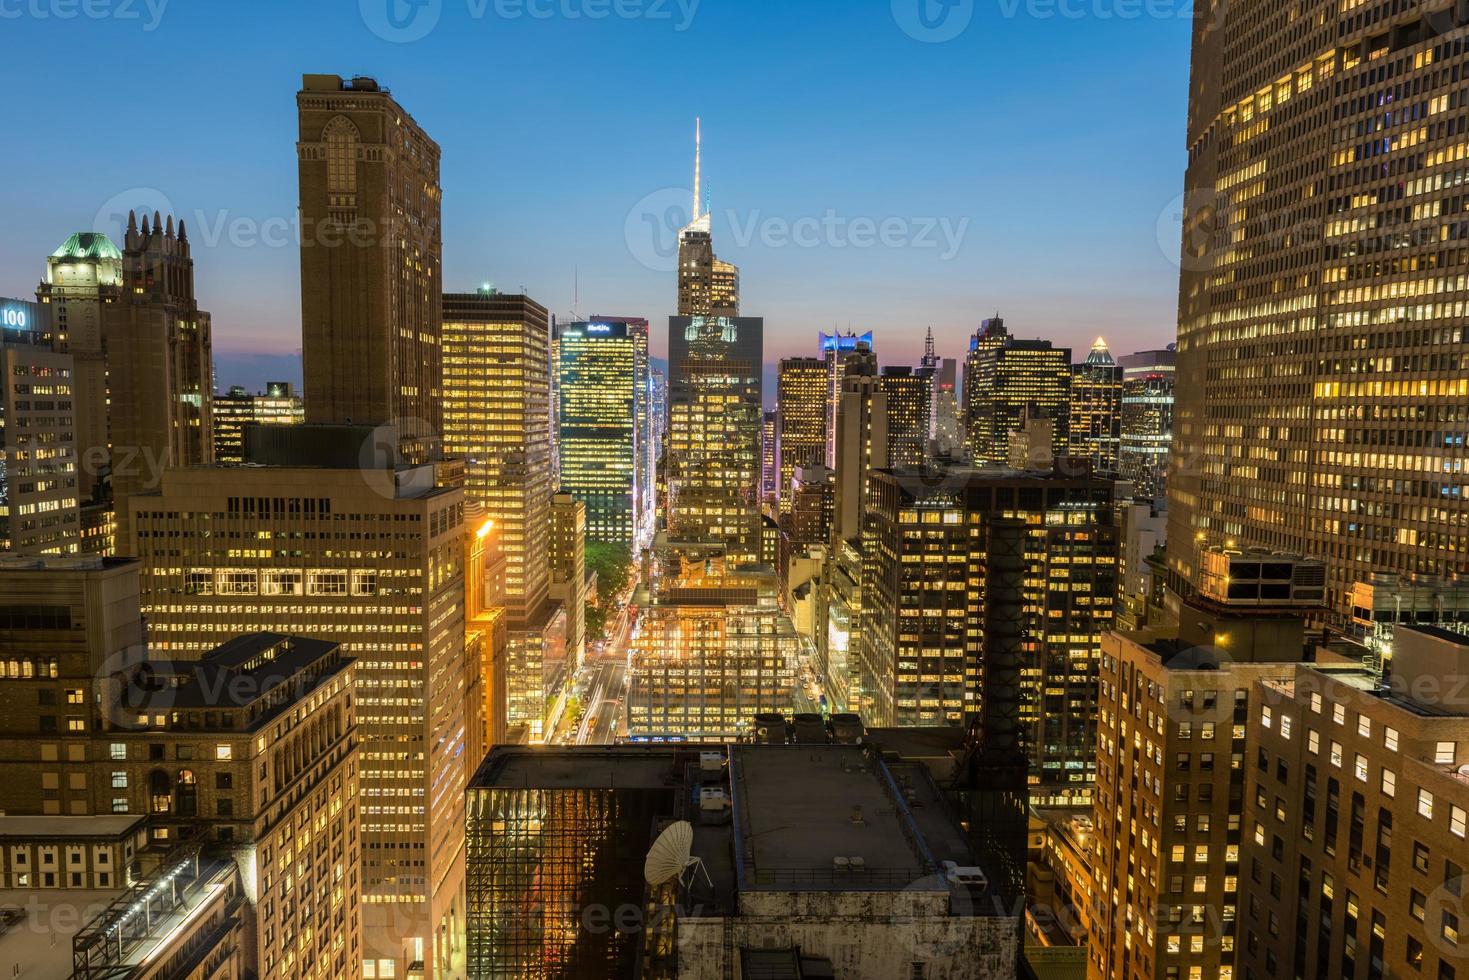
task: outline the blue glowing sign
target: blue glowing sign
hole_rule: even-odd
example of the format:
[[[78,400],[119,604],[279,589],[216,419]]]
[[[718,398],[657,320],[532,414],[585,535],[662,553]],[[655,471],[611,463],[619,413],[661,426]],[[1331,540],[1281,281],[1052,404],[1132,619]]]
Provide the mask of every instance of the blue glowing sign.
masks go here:
[[[0,327],[9,330],[35,330],[37,326],[37,318],[35,305],[26,301],[5,299],[0,299]]]

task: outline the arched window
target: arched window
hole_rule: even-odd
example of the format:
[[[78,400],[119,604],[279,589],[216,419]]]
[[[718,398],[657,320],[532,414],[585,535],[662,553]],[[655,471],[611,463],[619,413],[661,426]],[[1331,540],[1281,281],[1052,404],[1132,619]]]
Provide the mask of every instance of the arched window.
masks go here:
[[[325,145],[327,165],[327,188],[330,195],[355,195],[357,188],[357,148],[360,138],[357,128],[350,120],[343,116],[337,116],[326,125],[321,139]]]

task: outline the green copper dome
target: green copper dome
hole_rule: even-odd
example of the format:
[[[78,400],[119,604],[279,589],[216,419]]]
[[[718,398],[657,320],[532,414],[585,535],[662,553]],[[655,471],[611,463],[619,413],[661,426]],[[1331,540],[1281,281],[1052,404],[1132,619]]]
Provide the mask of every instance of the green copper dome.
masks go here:
[[[114,243],[104,234],[92,232],[80,232],[72,235],[59,249],[52,253],[53,258],[83,259],[122,259],[122,254]]]

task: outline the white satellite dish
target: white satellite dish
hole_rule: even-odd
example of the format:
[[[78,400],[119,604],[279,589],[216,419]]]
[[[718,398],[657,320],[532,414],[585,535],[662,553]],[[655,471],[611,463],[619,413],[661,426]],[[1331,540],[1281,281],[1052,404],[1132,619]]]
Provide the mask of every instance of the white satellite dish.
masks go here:
[[[703,872],[712,887],[712,883],[701,859],[691,855],[694,833],[692,824],[687,821],[679,821],[668,826],[654,842],[645,860],[645,881],[655,887],[676,879],[682,884],[685,873],[696,867]]]

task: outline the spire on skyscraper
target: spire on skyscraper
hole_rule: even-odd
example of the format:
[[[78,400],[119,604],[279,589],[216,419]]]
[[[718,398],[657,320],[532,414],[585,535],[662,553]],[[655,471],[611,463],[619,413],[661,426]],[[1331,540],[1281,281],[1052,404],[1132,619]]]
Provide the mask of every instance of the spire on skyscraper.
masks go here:
[[[711,221],[710,216],[701,196],[704,185],[701,161],[701,118],[696,116],[694,176],[691,219],[684,231],[697,231],[706,232],[710,231]]]
[[[1096,365],[1115,365],[1115,360],[1110,353],[1104,338],[1099,336],[1092,346],[1085,363]]]

